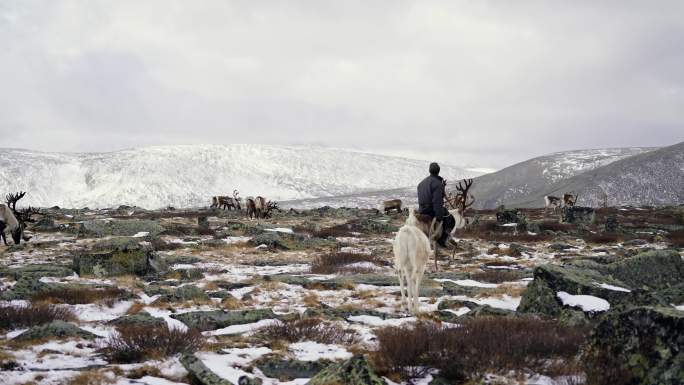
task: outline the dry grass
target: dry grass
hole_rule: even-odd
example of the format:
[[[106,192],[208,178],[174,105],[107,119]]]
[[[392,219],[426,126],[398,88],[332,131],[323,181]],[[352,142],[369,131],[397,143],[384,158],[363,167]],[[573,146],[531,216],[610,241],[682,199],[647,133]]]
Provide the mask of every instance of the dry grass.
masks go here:
[[[613,244],[618,243],[624,241],[624,236],[619,234],[607,233],[589,233],[582,236],[582,239],[586,242],[592,244]]]
[[[491,270],[479,271],[471,274],[471,278],[478,281],[482,282],[493,283],[498,283],[516,281],[520,279],[520,273],[515,271],[500,269],[493,270],[489,269]]]
[[[38,303],[50,303],[55,304],[59,303],[66,304],[88,304],[101,301],[111,306],[115,300],[126,294],[126,290],[112,287],[102,289],[83,287],[76,288],[66,287],[40,291],[31,296],[31,302]]]
[[[232,296],[226,298],[221,301],[221,307],[225,309],[232,310],[238,310],[244,307],[245,305],[243,302]]]
[[[379,348],[374,355],[374,361],[381,374],[398,373],[404,380],[423,376],[431,368],[439,369],[441,375],[455,382],[478,378],[488,372],[506,373],[510,371],[519,371],[530,369],[540,373],[558,373],[563,371],[564,366],[577,361],[581,347],[586,341],[588,329],[563,325],[557,322],[526,318],[484,317],[465,321],[460,328],[443,328],[432,322],[423,322],[413,326],[383,328],[377,332]],[[558,365],[549,365],[550,360],[555,360]]]
[[[72,311],[66,308],[48,305],[13,306],[0,306],[0,329],[9,330],[24,327],[29,327],[50,322],[56,320],[62,320],[66,321],[76,319]]]
[[[684,230],[679,230],[681,231],[671,231],[668,237],[669,240],[672,245],[677,247],[684,248]]]
[[[133,326],[120,328],[118,335],[110,337],[100,351],[110,362],[121,363],[127,363],[140,362],[146,360],[163,358],[178,353],[197,351],[204,343],[204,338],[200,332],[192,329],[185,331],[170,328],[165,325],[158,327],[147,327]]]
[[[140,302],[136,302],[132,304],[126,312],[127,315],[131,315],[139,313],[145,306],[146,305]]]
[[[325,254],[315,257],[312,262],[310,272],[314,274],[338,274],[346,272],[356,273],[360,270],[367,272],[368,268],[357,266],[348,266],[348,265],[362,262],[379,263],[380,261],[378,257],[366,254],[356,253],[336,252],[338,253],[333,253]]]
[[[318,318],[300,318],[302,319],[289,320],[269,326],[262,330],[262,334],[270,340],[283,340],[291,343],[303,341],[313,341],[326,344],[353,344],[358,341],[358,337],[355,331],[349,329],[345,329],[338,325],[324,322]]]
[[[116,382],[113,376],[108,378],[102,371],[98,370],[89,370],[80,373],[74,377],[67,381],[67,385],[98,385],[111,384]]]

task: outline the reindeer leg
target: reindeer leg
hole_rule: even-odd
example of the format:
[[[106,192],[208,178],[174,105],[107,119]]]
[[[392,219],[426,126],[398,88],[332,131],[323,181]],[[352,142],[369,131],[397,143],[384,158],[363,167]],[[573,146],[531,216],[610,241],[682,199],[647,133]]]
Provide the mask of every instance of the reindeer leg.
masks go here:
[[[402,269],[398,269],[398,273],[400,286],[401,300],[401,306],[402,310],[408,310],[407,307],[407,303],[405,295],[405,289],[406,291],[404,280],[405,274],[404,274]]]

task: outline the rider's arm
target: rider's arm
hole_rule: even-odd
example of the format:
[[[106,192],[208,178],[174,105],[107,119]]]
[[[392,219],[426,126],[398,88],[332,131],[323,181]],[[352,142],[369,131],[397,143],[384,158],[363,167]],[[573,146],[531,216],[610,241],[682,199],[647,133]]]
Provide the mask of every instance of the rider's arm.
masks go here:
[[[444,189],[440,182],[440,186],[438,186],[433,190],[432,199],[432,204],[436,219],[440,222],[445,215],[444,204]]]

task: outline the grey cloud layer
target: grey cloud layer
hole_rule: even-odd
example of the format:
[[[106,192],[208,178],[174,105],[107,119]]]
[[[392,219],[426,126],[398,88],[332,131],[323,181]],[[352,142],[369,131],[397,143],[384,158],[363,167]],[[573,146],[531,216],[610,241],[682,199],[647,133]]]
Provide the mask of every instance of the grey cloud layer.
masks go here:
[[[65,151],[102,151],[142,145],[177,143],[315,143],[495,167],[556,150],[593,147],[662,145],[684,140],[684,21],[684,3],[677,1],[641,2],[623,1],[590,2],[398,1],[255,2],[251,1],[8,1],[0,4],[0,146]]]

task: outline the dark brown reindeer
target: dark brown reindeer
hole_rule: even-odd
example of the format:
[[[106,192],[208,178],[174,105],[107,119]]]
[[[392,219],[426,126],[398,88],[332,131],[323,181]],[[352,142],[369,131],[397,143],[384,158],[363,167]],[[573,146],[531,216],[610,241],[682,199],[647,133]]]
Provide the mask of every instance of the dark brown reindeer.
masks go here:
[[[388,215],[391,210],[396,210],[398,214],[402,212],[402,201],[399,199],[390,199],[392,200],[387,200],[383,202],[383,211]]]
[[[212,197],[212,201],[211,208],[218,208],[231,210],[233,209],[237,210],[241,210],[241,203],[240,205],[241,198],[238,197],[239,191],[234,189],[233,193],[233,197],[225,196],[216,196]]]
[[[577,197],[579,196],[568,193],[565,193],[563,197],[563,200],[565,207],[572,207],[576,205],[577,199]]]
[[[258,218],[256,207],[256,202],[254,198],[252,197],[248,197],[245,199],[246,215],[251,219],[253,216]]]

